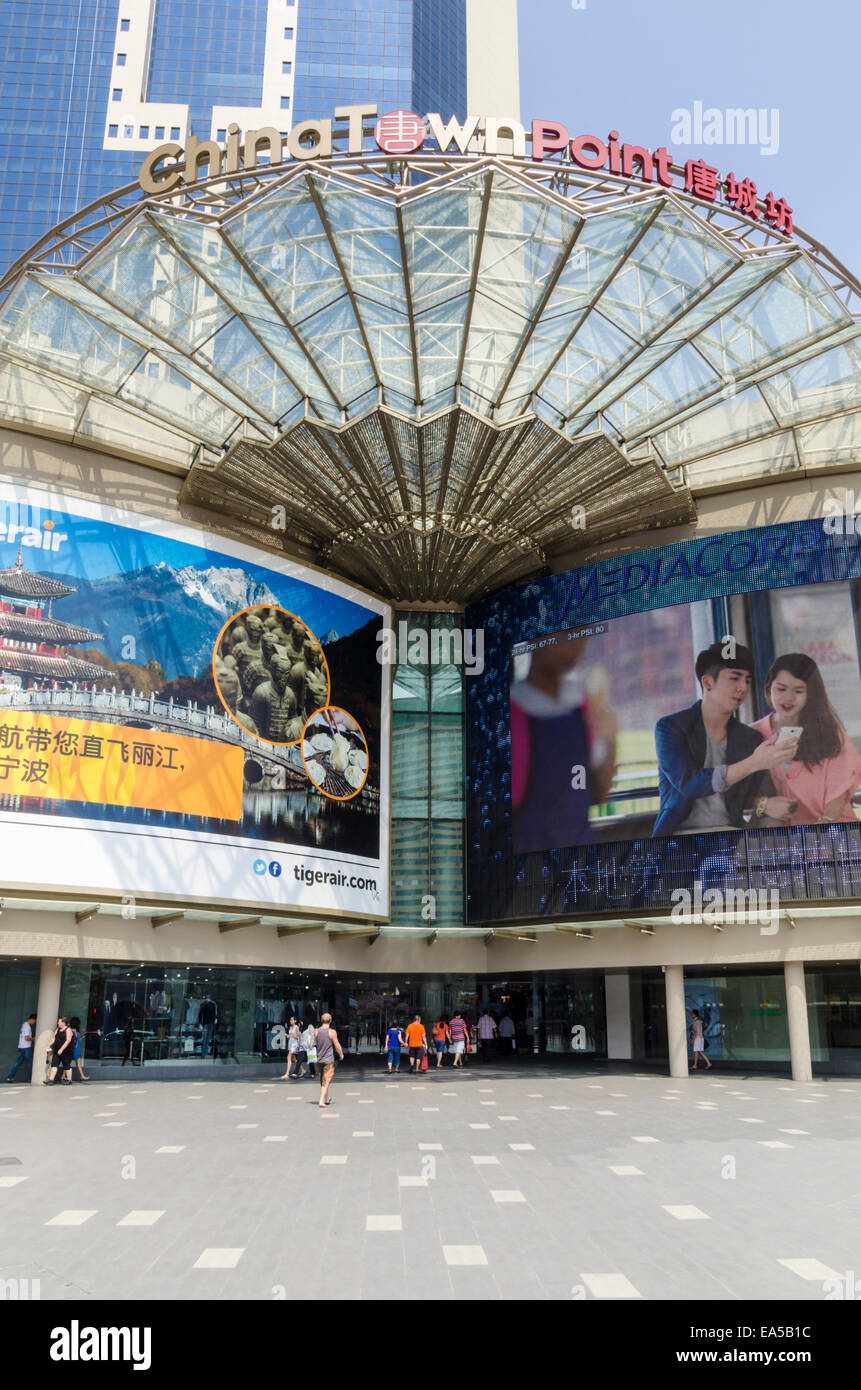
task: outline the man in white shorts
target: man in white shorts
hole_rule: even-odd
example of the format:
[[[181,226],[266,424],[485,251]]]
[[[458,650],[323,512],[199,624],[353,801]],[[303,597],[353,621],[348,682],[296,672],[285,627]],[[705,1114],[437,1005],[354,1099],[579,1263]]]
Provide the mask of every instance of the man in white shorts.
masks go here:
[[[456,1011],[449,1024],[449,1029],[453,1052],[453,1068],[462,1067],[466,1046],[467,1032],[465,1022],[460,1011]]]

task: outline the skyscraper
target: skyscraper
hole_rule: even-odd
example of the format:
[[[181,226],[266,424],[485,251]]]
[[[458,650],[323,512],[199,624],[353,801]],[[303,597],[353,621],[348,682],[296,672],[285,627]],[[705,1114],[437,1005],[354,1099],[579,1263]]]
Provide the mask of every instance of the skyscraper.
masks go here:
[[[383,111],[400,107],[463,117],[470,111],[492,109],[502,114],[517,115],[516,0],[226,0],[221,6],[185,0],[8,0],[0,9],[0,267],[2,271],[57,222],[135,178],[144,153],[169,140],[184,142],[188,135],[222,141],[232,120],[243,129],[270,125],[285,131],[302,119],[329,114],[335,105],[371,101]],[[488,43],[498,46],[493,65],[488,62]]]

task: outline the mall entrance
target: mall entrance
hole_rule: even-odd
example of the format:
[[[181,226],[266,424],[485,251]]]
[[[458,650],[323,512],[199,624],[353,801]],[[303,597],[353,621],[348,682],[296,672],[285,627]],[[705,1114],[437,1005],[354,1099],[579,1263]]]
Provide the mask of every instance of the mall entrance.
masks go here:
[[[545,1057],[599,1059],[608,1055],[603,971],[523,972],[505,976],[446,975],[368,976],[345,972],[75,961],[64,964],[61,991],[61,1010],[82,1020],[83,1055],[89,1062],[173,1070],[187,1065],[280,1062],[285,1058],[285,1030],[293,1016],[301,1023],[318,1022],[323,1012],[331,1012],[346,1054],[370,1059],[382,1055],[387,1028],[393,1024],[406,1025],[417,1013],[428,1028],[459,1011],[469,1024],[472,1047],[497,1060]]]

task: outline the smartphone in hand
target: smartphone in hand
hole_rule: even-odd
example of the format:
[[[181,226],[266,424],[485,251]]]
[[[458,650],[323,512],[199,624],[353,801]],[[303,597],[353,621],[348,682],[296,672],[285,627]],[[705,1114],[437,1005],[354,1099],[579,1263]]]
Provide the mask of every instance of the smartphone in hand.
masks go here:
[[[782,726],[779,730],[777,738],[777,746],[800,739],[804,731],[802,726]]]

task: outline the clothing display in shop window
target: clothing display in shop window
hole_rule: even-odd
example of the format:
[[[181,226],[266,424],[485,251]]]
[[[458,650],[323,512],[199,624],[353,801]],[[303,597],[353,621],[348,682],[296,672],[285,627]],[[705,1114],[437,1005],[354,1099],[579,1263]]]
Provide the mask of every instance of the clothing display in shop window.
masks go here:
[[[189,998],[186,1003],[185,1024],[193,1026],[199,1022],[199,1014],[203,1001],[195,998]]]
[[[216,1003],[208,997],[201,1003],[198,1018],[203,1031],[201,1044],[204,1055],[208,1055],[211,1051],[213,1036],[217,1014]]]
[[[285,1005],[282,1000],[274,999],[257,1001],[257,1021],[276,1025],[284,1022]]]

